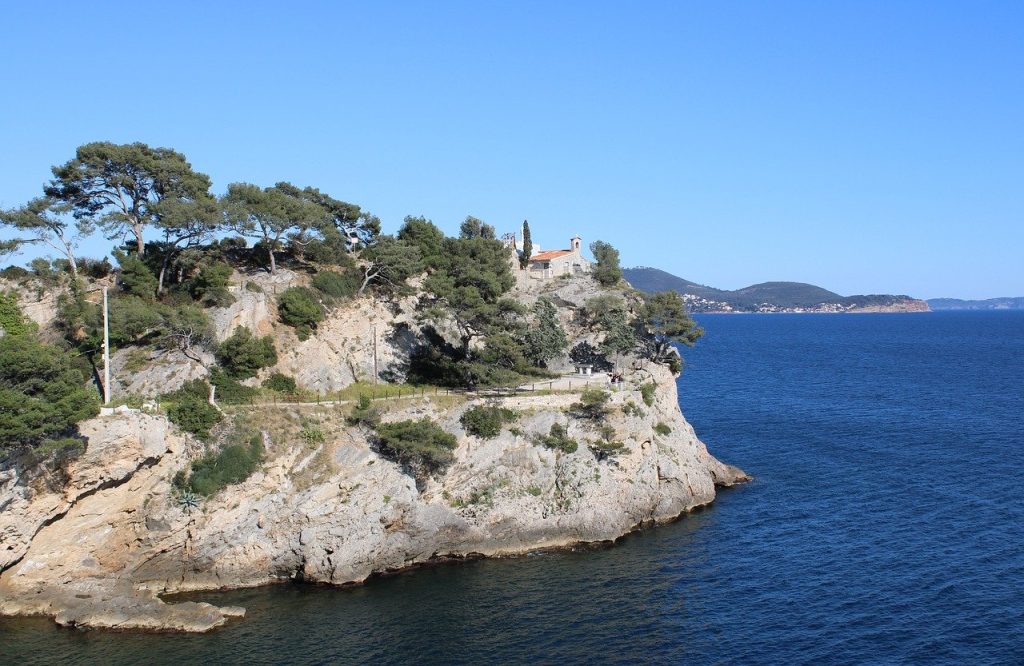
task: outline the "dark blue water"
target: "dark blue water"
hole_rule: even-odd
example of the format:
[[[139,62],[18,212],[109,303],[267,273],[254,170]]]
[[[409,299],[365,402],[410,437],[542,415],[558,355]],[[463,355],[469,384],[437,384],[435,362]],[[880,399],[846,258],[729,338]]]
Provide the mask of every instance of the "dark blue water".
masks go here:
[[[757,476],[753,483],[721,494],[714,505],[674,524],[628,537],[614,547],[430,567],[341,590],[290,586],[210,595],[213,602],[240,604],[250,609],[245,620],[204,636],[139,635],[61,630],[47,620],[0,620],[0,663],[484,663],[885,663],[1024,664],[1024,313],[939,313],[916,315],[765,315],[701,317],[708,336],[687,354],[687,369],[679,384],[683,410],[715,454]]]

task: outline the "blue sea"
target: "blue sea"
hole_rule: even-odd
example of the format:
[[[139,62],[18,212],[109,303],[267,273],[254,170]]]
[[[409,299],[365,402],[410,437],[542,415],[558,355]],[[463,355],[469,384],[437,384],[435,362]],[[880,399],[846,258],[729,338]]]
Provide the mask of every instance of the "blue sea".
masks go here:
[[[721,493],[716,503],[671,525],[642,531],[613,546],[426,567],[345,589],[288,585],[204,596],[216,603],[245,605],[250,616],[205,636],[149,635],[62,630],[48,620],[0,620],[0,663],[208,664],[451,663],[880,664],[1022,664],[1024,654],[1024,312],[967,312],[894,315],[728,315],[699,317],[707,336],[686,355],[687,367],[678,384],[683,411],[715,455],[752,473],[754,482]]]

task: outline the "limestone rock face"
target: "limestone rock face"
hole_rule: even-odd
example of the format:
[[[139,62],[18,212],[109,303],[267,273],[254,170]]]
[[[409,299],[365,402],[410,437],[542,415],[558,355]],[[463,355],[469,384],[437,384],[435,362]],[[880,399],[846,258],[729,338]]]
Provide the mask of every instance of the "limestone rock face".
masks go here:
[[[276,315],[276,299],[273,294],[265,291],[254,292],[244,288],[235,288],[230,292],[236,300],[228,307],[215,308],[210,311],[211,321],[216,341],[221,342],[230,336],[239,327],[248,328],[255,336],[273,335]],[[277,282],[267,286],[273,291],[277,288]],[[280,285],[280,291],[287,287]],[[254,279],[251,284],[259,284]]]
[[[112,395],[114,399],[124,396],[154,396],[180,389],[187,381],[205,378],[215,362],[213,354],[206,350],[197,349],[192,351],[193,359],[177,350],[156,350],[133,348],[115,350],[111,356]]]
[[[287,339],[279,342],[280,358],[276,367],[265,372],[281,372],[294,377],[299,385],[310,390],[328,392],[343,388],[357,381],[372,381],[374,374],[374,338],[376,334],[377,372],[384,377],[403,378],[405,361],[411,348],[418,342],[419,325],[416,320],[415,297],[407,297],[394,304],[375,299],[360,299],[350,307],[334,309],[318,327],[317,334],[304,341],[298,341],[290,330],[279,334]]]
[[[458,417],[479,399],[420,398],[396,403],[386,414],[387,421],[430,416],[459,438],[454,461],[443,473],[419,482],[400,467],[378,455],[360,429],[341,426],[328,430],[326,441],[312,448],[303,441],[267,441],[267,455],[261,470],[239,485],[230,486],[189,512],[175,500],[170,480],[204,449],[201,444],[175,431],[162,417],[132,413],[96,418],[82,427],[90,442],[85,454],[67,469],[67,482],[57,490],[11,466],[0,473],[0,614],[45,614],[66,625],[199,631],[210,629],[245,611],[192,603],[165,603],[156,595],[179,591],[251,586],[292,579],[340,584],[365,580],[369,575],[443,557],[509,554],[588,541],[611,541],[641,525],[667,521],[714,499],[716,485],[729,485],[747,479],[741,471],[714,460],[678,410],[673,379],[657,366],[627,377],[627,389],[612,393],[610,414],[605,421],[627,448],[617,456],[600,460],[586,444],[597,437],[596,426],[565,411],[579,396],[571,393],[537,396],[525,394],[497,399],[520,414],[514,427],[487,441],[464,433]],[[557,420],[581,446],[573,453],[558,452],[534,443]],[[645,405],[636,386],[652,379],[659,383],[654,404]]]

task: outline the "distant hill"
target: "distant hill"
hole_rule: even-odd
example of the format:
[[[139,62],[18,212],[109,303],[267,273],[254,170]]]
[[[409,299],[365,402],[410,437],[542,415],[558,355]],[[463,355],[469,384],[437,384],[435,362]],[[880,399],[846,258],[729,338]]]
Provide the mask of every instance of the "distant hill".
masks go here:
[[[943,298],[931,299],[927,301],[931,309],[938,311],[943,310],[1024,310],[1024,297],[1001,297],[982,300],[965,300],[950,298]]]
[[[692,282],[658,269],[645,267],[623,269],[626,280],[636,288],[646,292],[674,290],[684,295],[691,312],[857,312],[880,311],[890,312],[927,311],[929,306],[924,302],[904,295],[866,295],[844,296],[815,285],[796,282],[767,282],[753,285],[737,290],[723,290]]]

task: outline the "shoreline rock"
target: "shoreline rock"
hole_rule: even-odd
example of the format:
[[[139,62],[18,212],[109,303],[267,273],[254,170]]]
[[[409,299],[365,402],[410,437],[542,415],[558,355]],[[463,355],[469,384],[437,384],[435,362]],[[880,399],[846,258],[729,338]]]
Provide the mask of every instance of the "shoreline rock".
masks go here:
[[[243,483],[228,487],[190,513],[173,499],[171,479],[204,449],[201,444],[171,427],[163,417],[132,412],[99,417],[82,425],[90,443],[84,455],[69,467],[67,485],[56,491],[10,467],[0,477],[0,531],[4,544],[0,569],[0,615],[45,615],[66,626],[155,631],[209,631],[245,611],[194,602],[167,603],[160,597],[177,593],[252,587],[291,580],[339,585],[364,582],[369,577],[447,559],[518,556],[540,550],[615,541],[644,527],[671,522],[714,501],[717,488],[748,481],[747,474],[712,457],[680,413],[673,378],[661,366],[640,371],[627,390],[611,393],[612,414],[606,420],[628,449],[614,459],[598,459],[585,444],[595,426],[568,418],[569,434],[582,443],[571,455],[536,445],[531,437],[567,420],[565,412],[578,394],[526,395],[500,399],[521,414],[515,430],[486,441],[466,434],[459,423],[460,413],[479,400],[419,398],[393,404],[385,419],[431,417],[459,438],[454,461],[445,472],[421,484],[374,451],[361,431],[345,426],[342,409],[313,410],[329,437],[313,450],[288,430],[306,418],[300,408],[283,408],[274,419],[263,407],[259,417],[281,423],[271,435],[263,468]],[[653,380],[659,383],[652,405],[643,404],[638,384]]]

